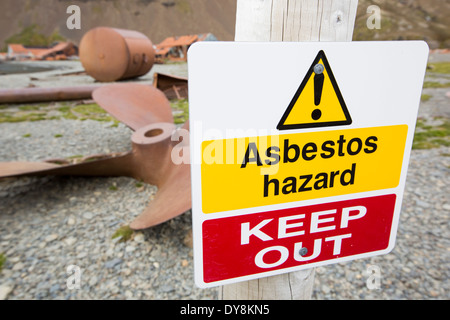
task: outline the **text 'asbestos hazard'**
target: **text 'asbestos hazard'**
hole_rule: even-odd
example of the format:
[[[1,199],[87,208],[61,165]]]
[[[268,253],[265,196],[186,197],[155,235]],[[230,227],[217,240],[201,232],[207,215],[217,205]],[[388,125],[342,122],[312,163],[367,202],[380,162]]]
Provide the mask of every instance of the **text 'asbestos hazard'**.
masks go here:
[[[395,188],[399,182],[408,127],[404,125],[378,127],[267,136],[206,141],[202,145],[202,207],[204,214],[298,201],[384,189]]]

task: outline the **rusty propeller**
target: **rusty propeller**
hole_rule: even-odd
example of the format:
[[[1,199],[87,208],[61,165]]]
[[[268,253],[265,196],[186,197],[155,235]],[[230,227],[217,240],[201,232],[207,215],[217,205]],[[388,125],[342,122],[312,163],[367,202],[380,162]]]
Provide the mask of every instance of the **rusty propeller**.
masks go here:
[[[162,223],[183,213],[191,208],[190,166],[184,163],[176,164],[171,159],[172,153],[188,152],[189,143],[187,134],[178,134],[182,141],[172,141],[172,137],[177,129],[174,123],[169,102],[162,92],[150,86],[138,84],[112,84],[96,89],[93,93],[93,98],[100,106],[134,131],[131,138],[131,151],[123,153],[91,156],[83,159],[78,163],[72,163],[59,159],[42,162],[8,162],[0,163],[0,178],[30,175],[66,175],[89,176],[128,176],[158,187],[158,191],[153,199],[146,208],[130,225],[133,230],[144,229]],[[187,122],[181,129],[189,130]]]

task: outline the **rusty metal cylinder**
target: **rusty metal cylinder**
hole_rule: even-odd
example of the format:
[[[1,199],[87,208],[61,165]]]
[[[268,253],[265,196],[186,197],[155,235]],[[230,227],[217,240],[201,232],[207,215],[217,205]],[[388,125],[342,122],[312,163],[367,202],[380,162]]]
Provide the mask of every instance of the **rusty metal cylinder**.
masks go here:
[[[87,32],[83,37],[80,44],[79,53],[80,59],[86,73],[98,81],[103,82],[109,82],[138,77],[148,73],[154,64],[155,54],[152,42],[143,34],[136,31],[105,27],[97,27]]]

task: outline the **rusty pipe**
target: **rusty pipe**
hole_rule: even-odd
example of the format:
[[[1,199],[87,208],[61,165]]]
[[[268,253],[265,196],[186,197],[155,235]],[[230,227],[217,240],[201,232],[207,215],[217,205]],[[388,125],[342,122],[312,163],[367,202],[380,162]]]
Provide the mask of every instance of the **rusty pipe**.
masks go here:
[[[42,88],[38,87],[14,89],[0,89],[0,103],[17,103],[32,102],[55,101],[75,100],[90,99],[94,90],[99,88],[102,85],[88,85],[86,86],[62,87]]]

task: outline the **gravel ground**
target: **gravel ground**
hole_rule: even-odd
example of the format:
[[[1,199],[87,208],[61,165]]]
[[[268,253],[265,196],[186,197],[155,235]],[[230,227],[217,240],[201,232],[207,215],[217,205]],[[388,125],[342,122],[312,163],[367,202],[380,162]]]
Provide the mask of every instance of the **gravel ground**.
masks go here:
[[[200,289],[195,287],[193,279],[192,248],[190,240],[191,216],[188,212],[164,224],[135,234],[125,243],[111,237],[119,227],[126,225],[141,212],[156,191],[154,186],[136,184],[135,180],[128,178],[47,177],[11,179],[0,182],[0,253],[4,253],[7,260],[0,274],[0,299],[218,299],[216,289]],[[450,203],[449,195],[450,146],[426,150],[413,150],[410,165],[395,249],[387,255],[317,268],[313,299],[449,299],[450,230],[449,225]],[[0,161],[23,160],[41,160],[47,158],[129,150],[131,131],[122,124],[116,127],[107,122],[68,120],[47,120],[34,122],[0,123]],[[446,94],[450,89],[430,89],[423,92],[433,96],[421,105],[419,117],[431,123],[449,118],[449,98]],[[68,290],[67,281],[75,274],[66,271],[70,265],[77,265],[81,269],[80,289]],[[367,285],[369,266],[376,268],[380,275],[378,288],[372,290]],[[185,65],[174,67],[183,75]],[[38,80],[27,80],[21,75],[21,83]]]

